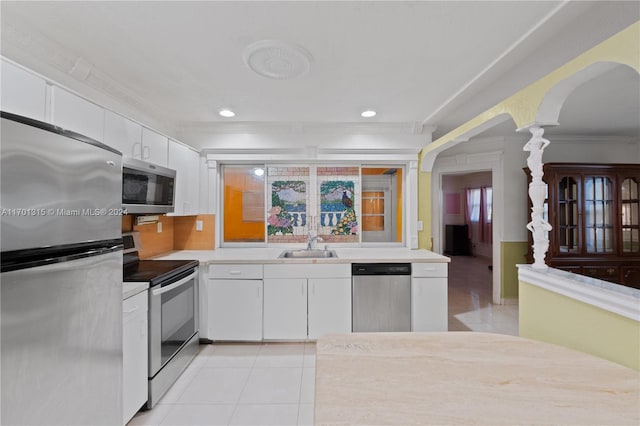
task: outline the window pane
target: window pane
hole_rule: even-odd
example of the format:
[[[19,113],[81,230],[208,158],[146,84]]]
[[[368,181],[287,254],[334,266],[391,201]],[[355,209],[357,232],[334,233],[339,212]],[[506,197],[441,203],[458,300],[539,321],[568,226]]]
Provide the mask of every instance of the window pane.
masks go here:
[[[492,187],[487,187],[485,190],[485,202],[486,210],[487,214],[485,220],[486,223],[491,223],[492,221]]]
[[[308,233],[309,201],[309,167],[268,167],[268,185],[270,193],[267,217],[267,231],[269,243],[281,243],[306,242]]]
[[[265,242],[265,213],[264,166],[248,165],[241,166],[223,166],[223,187],[224,192],[223,205],[223,234],[224,242]]]
[[[359,167],[324,167],[318,166],[317,171],[319,204],[320,209],[317,227],[318,235],[326,242],[356,243],[360,242],[360,229],[357,212],[360,208],[360,199],[359,188],[360,172]]]
[[[403,168],[399,166],[377,166],[375,167],[362,167],[361,173],[362,177],[362,242],[402,242],[403,227],[402,218]]]
[[[481,189],[470,189],[470,195],[469,200],[470,218],[471,222],[479,222],[480,212]]]

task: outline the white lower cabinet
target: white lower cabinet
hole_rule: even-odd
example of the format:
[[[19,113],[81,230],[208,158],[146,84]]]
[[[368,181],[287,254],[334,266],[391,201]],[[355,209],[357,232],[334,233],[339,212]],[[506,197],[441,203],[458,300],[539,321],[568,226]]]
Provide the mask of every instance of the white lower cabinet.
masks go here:
[[[264,318],[263,329],[264,339],[307,339],[307,280],[299,278],[286,278],[284,279],[264,279],[264,286],[265,291],[264,300]]]
[[[351,312],[352,308],[351,295],[351,278],[345,278],[323,279],[317,278],[308,280],[308,338],[314,340],[327,333],[347,333],[351,332]]]
[[[298,264],[294,265],[264,265],[264,339],[289,340],[317,339],[321,334],[351,332],[351,291],[350,264],[317,265]]]
[[[412,266],[412,288],[411,293],[412,327],[412,331],[417,332],[440,331],[448,331],[448,292],[447,263],[414,263]]]
[[[243,341],[262,341],[262,313],[263,299],[262,291],[263,281],[256,279],[209,279],[207,284],[208,302],[208,324],[207,337],[212,340]]]
[[[146,290],[123,301],[123,424],[126,424],[147,401],[148,388],[148,293]]]

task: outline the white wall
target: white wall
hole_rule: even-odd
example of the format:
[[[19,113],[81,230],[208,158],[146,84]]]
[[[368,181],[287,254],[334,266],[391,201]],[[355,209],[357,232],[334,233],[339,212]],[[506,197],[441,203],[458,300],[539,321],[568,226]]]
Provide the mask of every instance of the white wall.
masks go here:
[[[551,162],[598,163],[636,163],[640,162],[640,140],[635,141],[624,138],[608,138],[604,137],[600,139],[591,136],[587,137],[568,137],[562,136],[546,135],[545,137],[550,141],[550,145],[545,149],[543,157],[543,162],[547,163]]]

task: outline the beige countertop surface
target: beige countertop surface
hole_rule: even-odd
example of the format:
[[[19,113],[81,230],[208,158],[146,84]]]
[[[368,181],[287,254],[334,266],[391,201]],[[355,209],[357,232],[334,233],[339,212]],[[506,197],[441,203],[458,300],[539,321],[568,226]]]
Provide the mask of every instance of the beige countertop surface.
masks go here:
[[[218,263],[271,263],[282,264],[305,263],[327,263],[380,262],[442,263],[451,261],[448,257],[437,254],[427,250],[413,250],[405,248],[328,248],[337,252],[338,258],[300,259],[283,259],[277,257],[288,247],[280,247],[276,248],[219,248],[215,250],[191,250],[177,251],[153,257],[153,259],[197,259],[201,264]]]
[[[640,425],[640,372],[593,356],[558,346],[513,336],[472,332],[450,332],[446,333],[361,333],[322,336],[317,343],[315,393],[315,425],[358,425],[475,424],[486,425],[559,424]]]

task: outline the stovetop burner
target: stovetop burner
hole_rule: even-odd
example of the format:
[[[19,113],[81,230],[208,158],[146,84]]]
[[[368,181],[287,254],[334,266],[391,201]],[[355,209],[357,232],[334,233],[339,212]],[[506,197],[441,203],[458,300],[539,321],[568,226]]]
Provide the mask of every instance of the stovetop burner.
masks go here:
[[[185,272],[193,268],[198,266],[198,261],[194,260],[138,260],[125,263],[123,270],[123,282],[149,282],[151,287],[161,283]]]

